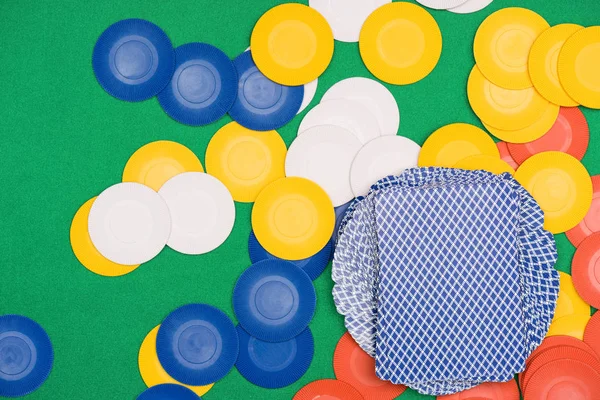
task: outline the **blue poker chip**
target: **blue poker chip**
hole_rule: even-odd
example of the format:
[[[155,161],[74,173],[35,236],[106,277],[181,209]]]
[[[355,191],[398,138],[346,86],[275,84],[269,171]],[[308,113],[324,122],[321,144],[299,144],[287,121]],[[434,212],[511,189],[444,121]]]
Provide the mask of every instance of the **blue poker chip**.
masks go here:
[[[162,323],[157,334],[156,344],[159,361],[167,373],[178,381],[188,385],[199,386],[213,383],[224,377],[232,368],[238,356],[238,339],[235,327],[226,314],[214,307],[204,304],[189,304],[178,308],[168,315]]]
[[[269,342],[280,342],[288,340],[300,334],[308,325],[314,315],[316,303],[316,293],[311,280],[305,272],[293,264],[283,260],[267,259],[254,264],[244,271],[238,279],[233,292],[233,308],[239,322],[247,332],[258,339]]]
[[[160,384],[149,388],[140,394],[137,398],[137,400],[200,400],[202,399],[191,390],[183,386],[175,384]]]
[[[248,249],[250,258],[253,263],[268,259],[287,261],[295,265],[301,269],[313,280],[319,277],[329,263],[332,254],[333,242],[330,240],[323,249],[320,250],[317,254],[305,259],[290,261],[292,260],[284,260],[273,255],[266,250],[261,245],[252,231],[251,231],[248,242]]]
[[[41,386],[48,377],[52,368],[54,357],[53,348],[50,339],[44,329],[36,322],[26,317],[18,315],[2,315],[0,319],[0,397],[19,397],[31,393]]]
[[[92,64],[95,75],[102,88],[112,96],[122,100],[134,102],[146,100],[158,94],[170,81],[175,67],[175,54],[170,40],[164,31],[156,25],[148,21],[140,19],[126,19],[115,23],[106,29],[99,37],[93,51]]]
[[[281,85],[270,80],[259,71],[252,58],[251,51],[246,51],[233,60],[239,79],[237,90],[237,98],[229,112],[231,118],[246,128],[258,131],[266,131],[280,128],[293,119],[299,110],[304,96],[304,86],[289,86]]]
[[[308,370],[314,355],[314,340],[311,332],[308,327],[297,336],[289,340],[276,343],[266,342],[253,337],[238,324],[237,329],[240,345],[240,351],[236,365],[239,372],[250,382],[258,386],[271,389],[285,387],[299,380]]]
[[[164,111],[172,118],[184,124],[194,126],[205,125],[216,121],[226,114],[232,106],[236,98],[238,80],[235,68],[230,59],[219,49],[211,45],[203,43],[189,43],[175,49],[176,66],[171,81],[157,96],[159,102]]]
[[[336,219],[335,225],[332,238],[334,244],[336,243],[338,234],[338,231],[346,211],[352,202],[353,201],[351,201],[344,204],[334,208]]]

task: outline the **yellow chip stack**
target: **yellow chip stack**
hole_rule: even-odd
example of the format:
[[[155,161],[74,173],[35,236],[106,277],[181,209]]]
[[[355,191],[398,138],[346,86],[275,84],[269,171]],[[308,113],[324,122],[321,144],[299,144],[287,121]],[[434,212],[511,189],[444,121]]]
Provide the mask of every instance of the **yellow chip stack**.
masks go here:
[[[590,318],[590,307],[579,295],[575,289],[570,275],[563,272],[559,272],[560,282],[560,288],[554,318],[550,326],[547,336],[566,335],[575,337],[583,341],[584,330]]]

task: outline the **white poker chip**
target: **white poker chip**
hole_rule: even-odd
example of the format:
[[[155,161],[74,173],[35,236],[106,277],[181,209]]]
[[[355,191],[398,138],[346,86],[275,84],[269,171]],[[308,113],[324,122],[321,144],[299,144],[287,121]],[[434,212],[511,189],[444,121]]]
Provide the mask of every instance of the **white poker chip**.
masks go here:
[[[305,110],[307,106],[308,106],[315,96],[318,85],[318,78],[304,85],[304,93],[302,102],[298,112],[296,113],[298,114]]]
[[[466,2],[456,7],[447,10],[454,13],[463,14],[473,13],[483,9],[493,2],[493,0],[467,0]]]
[[[383,85],[376,80],[360,77],[351,77],[338,82],[328,89],[322,98],[322,102],[338,99],[347,99],[359,102],[367,108],[377,119],[380,129],[381,135],[396,135],[398,131],[400,122],[400,112],[396,100],[390,91]]]
[[[235,206],[232,196],[224,184],[214,177],[205,173],[197,172],[187,172],[175,176],[166,182],[160,189],[158,193],[165,201],[171,213],[172,223],[171,234],[166,245],[181,253],[194,255],[207,253],[217,248],[227,239],[233,228],[235,220]]]
[[[315,9],[325,17],[333,32],[335,39],[344,42],[358,42],[360,31],[367,17],[375,10],[384,4],[391,3],[393,0],[346,0],[342,1],[322,0],[309,0],[309,6]]]
[[[127,182],[113,185],[102,192],[94,202],[91,208],[88,220],[88,228],[91,240],[98,251],[106,258],[116,263],[126,265],[134,265],[146,262],[157,256],[165,246],[171,231],[171,216],[166,203],[155,191],[144,185],[137,183]]]
[[[292,143],[288,150],[285,163],[286,176],[294,176],[306,178],[318,184],[329,196],[335,207],[342,205],[354,198],[350,183],[350,170],[352,162],[362,146],[360,142],[353,133],[341,127],[332,125],[314,126],[297,137]]]
[[[338,126],[347,130],[354,134],[363,144],[381,135],[378,122],[375,116],[369,111],[367,107],[356,101],[345,99],[334,99],[322,102],[309,111],[301,121],[298,132],[298,136],[303,135],[305,131],[317,126],[326,125],[333,125]]]
[[[417,2],[426,7],[434,9],[448,9],[456,7],[466,2],[468,0],[416,0]]]
[[[353,193],[356,197],[368,194],[370,187],[379,180],[387,176],[399,174],[408,168],[417,166],[418,157],[421,147],[413,141],[407,138],[400,136],[383,136],[373,140],[362,147],[356,156],[352,164],[351,169],[350,180]]]

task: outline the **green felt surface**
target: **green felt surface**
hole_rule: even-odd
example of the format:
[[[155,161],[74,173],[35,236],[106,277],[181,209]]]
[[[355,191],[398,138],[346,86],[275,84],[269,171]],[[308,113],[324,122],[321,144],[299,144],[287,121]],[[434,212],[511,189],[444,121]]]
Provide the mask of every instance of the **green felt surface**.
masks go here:
[[[94,275],[77,262],[68,242],[71,219],[80,205],[120,179],[124,163],[137,148],[153,140],[166,139],[186,144],[204,161],[204,152],[213,132],[229,121],[229,117],[202,128],[187,127],[168,118],[155,99],[140,103],[126,103],[112,98],[97,84],[91,66],[92,49],[99,34],[112,23],[123,18],[146,18],[165,29],[175,46],[194,41],[203,41],[218,46],[233,58],[247,47],[253,25],[266,10],[282,1],[270,0],[234,1],[183,0],[163,1],[1,0],[0,5],[0,145],[3,192],[0,198],[0,313],[24,314],[43,324],[53,341],[56,357],[50,378],[30,399],[133,399],[146,388],[138,373],[137,354],[143,337],[173,309],[188,302],[203,302],[218,306],[233,318],[231,295],[235,280],[248,265],[247,240],[250,229],[251,204],[236,204],[237,216],[233,233],[219,249],[204,256],[185,256],[166,248],[158,257],[127,276],[112,279]],[[468,16],[441,11],[431,11],[442,31],[444,46],[440,62],[429,76],[413,86],[389,86],[401,110],[400,134],[422,143],[431,132],[447,123],[464,122],[480,125],[467,103],[466,80],[473,65],[472,42],[478,25],[488,14],[502,7],[518,5],[538,11],[552,25],[569,21],[587,26],[600,23],[600,3],[596,0],[563,1],[555,0],[497,0],[485,10]],[[264,390],[245,381],[235,369],[209,392],[204,399],[290,399],[299,388],[314,379],[334,377],[332,359],[335,344],[344,331],[342,318],[336,314],[331,295],[330,266],[315,283],[318,295],[317,311],[311,326],[315,339],[315,356],[309,371],[299,382],[281,390]],[[349,76],[370,76],[359,56],[357,44],[336,43],[333,61],[320,80],[314,106],[329,86]],[[600,112],[583,108],[592,132],[590,147],[584,161],[591,174],[600,173]],[[569,271],[574,249],[563,234],[557,236],[560,270]],[[288,145],[294,139],[302,114],[279,131]],[[408,390],[401,399],[428,399]]]

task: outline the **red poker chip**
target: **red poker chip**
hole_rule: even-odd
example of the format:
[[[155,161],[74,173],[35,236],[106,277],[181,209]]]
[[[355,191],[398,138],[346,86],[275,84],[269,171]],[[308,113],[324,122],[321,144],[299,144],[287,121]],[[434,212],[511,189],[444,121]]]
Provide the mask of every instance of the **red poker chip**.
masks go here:
[[[559,346],[547,350],[540,354],[528,365],[526,370],[523,375],[522,384],[522,390],[526,391],[529,384],[532,378],[540,368],[549,363],[559,360],[573,360],[587,364],[596,370],[600,371],[600,362],[594,353],[584,350],[568,346]]]
[[[589,129],[587,121],[582,112],[576,107],[561,107],[559,113],[557,120],[549,131],[537,140],[531,142],[520,144],[515,144],[509,143],[507,147],[512,157],[519,166],[528,158],[535,154],[548,151],[558,151],[567,153],[580,160],[582,159],[587,150],[589,142]]]
[[[335,349],[333,362],[335,374],[337,379],[348,383],[360,392],[365,400],[393,400],[406,390],[406,386],[393,384],[391,382],[382,380],[377,377],[375,371],[375,360],[364,351],[360,347],[347,331],[340,339]]]
[[[539,368],[532,376],[527,386],[524,390],[524,398],[527,400],[567,400],[569,399],[594,400],[599,398],[600,390],[600,371],[589,365],[580,361],[569,359],[560,359],[548,363]]]
[[[596,311],[586,326],[584,334],[584,342],[595,352],[598,357],[600,357],[600,312]]]
[[[600,231],[591,235],[581,242],[574,255],[572,262],[572,276],[573,284],[577,292],[585,302],[596,308],[600,308]]]
[[[500,154],[500,158],[507,163],[515,170],[518,168],[518,164],[516,162],[512,157],[508,149],[508,146],[506,142],[497,142],[496,145],[498,149]]]
[[[475,400],[479,399],[494,400],[520,400],[519,388],[515,379],[506,382],[486,382],[472,388],[452,395],[438,396],[436,400]]]
[[[330,379],[323,379],[321,380],[313,381],[300,389],[294,396],[292,400],[313,400],[317,399],[330,400],[364,400],[361,394],[356,389],[346,382]]]
[[[591,206],[588,212],[582,221],[576,226],[565,233],[570,242],[576,247],[578,247],[584,239],[596,232],[600,232],[600,175],[591,176],[593,187],[593,197]]]

